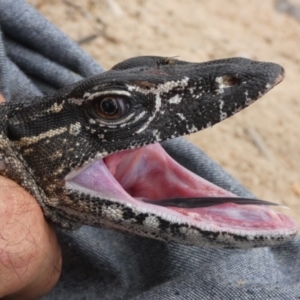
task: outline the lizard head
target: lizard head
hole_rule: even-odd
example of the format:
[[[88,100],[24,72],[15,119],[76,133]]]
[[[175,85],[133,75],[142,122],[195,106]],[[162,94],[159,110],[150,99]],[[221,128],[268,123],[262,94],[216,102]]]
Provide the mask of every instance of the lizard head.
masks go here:
[[[139,57],[122,62],[109,71],[66,88],[56,94],[46,97],[40,102],[21,109],[13,114],[8,121],[8,136],[22,155],[35,182],[44,192],[42,207],[52,207],[46,214],[54,221],[66,227],[73,223],[108,227],[159,239],[201,246],[245,247],[273,245],[289,239],[297,233],[297,224],[288,217],[265,206],[252,204],[242,205],[230,200],[212,202],[204,207],[184,207],[176,205],[172,199],[178,199],[182,202],[191,198],[213,198],[220,197],[233,199],[237,196],[196,175],[174,161],[161,146],[159,142],[195,132],[209,127],[238,112],[252,103],[281,81],[285,75],[281,66],[271,63],[256,62],[241,58],[233,58],[201,63],[191,63],[159,57]]]

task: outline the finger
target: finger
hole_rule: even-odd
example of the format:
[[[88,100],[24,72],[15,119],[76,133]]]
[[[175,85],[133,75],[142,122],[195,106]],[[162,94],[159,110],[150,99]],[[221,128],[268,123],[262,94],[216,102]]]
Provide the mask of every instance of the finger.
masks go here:
[[[5,102],[5,101],[4,97],[0,94],[0,103]]]
[[[45,220],[42,212],[36,200],[23,189],[15,183],[8,179],[0,176],[0,280],[0,298],[9,295],[7,299],[35,299],[40,297],[49,291],[56,283],[59,277],[61,269],[61,254],[54,231]]]

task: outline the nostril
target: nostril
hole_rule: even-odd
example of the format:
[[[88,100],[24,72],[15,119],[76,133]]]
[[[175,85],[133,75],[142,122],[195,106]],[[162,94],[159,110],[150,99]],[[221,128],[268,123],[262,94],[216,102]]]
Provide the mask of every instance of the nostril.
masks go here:
[[[235,75],[225,75],[221,77],[223,81],[223,84],[226,86],[232,86],[236,85],[240,83],[240,79]]]
[[[225,76],[217,77],[216,79],[216,83],[217,81],[220,85],[221,84],[225,87],[230,87],[236,85],[238,85],[240,82],[240,78],[239,78],[235,75],[223,75]],[[217,80],[218,78],[218,81]]]
[[[224,75],[215,78],[212,88],[213,88],[213,93],[218,94],[216,95],[224,93],[224,89],[227,88],[229,88],[240,84],[241,80],[238,76],[234,75]]]

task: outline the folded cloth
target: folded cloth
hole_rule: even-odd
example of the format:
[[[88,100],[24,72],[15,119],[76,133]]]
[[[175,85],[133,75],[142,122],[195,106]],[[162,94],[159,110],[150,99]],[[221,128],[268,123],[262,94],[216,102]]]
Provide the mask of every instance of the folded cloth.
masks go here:
[[[76,232],[56,229],[63,254],[63,266],[61,278],[56,286],[44,299],[185,299],[300,299],[300,237],[293,241],[277,247],[242,250],[214,250],[166,243],[146,238],[124,234],[108,230],[84,226]],[[21,101],[25,98],[33,98],[45,94],[86,77],[102,72],[103,70],[91,57],[28,4],[22,0],[0,1],[0,25],[2,38],[0,44],[0,91],[8,101]],[[180,137],[174,140],[162,143],[167,152],[180,163],[194,172],[216,184],[241,196],[252,197],[249,192],[200,150]]]

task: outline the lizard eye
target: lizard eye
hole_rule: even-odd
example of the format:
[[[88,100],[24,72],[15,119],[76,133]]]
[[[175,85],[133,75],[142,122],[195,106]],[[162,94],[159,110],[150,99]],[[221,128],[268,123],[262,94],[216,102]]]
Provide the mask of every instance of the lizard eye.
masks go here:
[[[128,112],[128,104],[127,102],[124,98],[120,97],[112,96],[108,96],[98,101],[95,101],[95,106],[94,106],[96,114],[102,118],[105,119],[111,119],[109,120],[117,119],[121,117]]]

